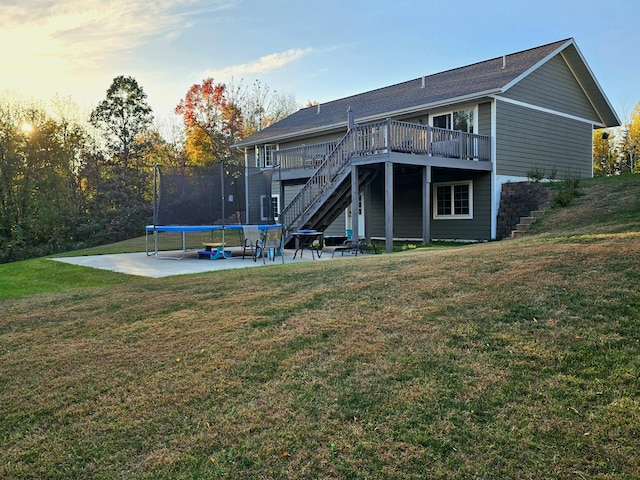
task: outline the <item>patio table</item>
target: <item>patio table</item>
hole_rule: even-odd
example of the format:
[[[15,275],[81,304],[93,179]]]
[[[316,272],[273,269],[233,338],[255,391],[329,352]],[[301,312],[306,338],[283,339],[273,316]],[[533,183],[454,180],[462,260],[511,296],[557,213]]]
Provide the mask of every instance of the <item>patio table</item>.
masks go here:
[[[301,259],[302,257],[304,249],[310,250],[312,255],[312,259],[315,259],[314,255],[320,258],[322,248],[324,241],[324,233],[316,230],[300,230],[292,232],[292,236],[295,240],[296,249],[294,253],[293,259],[295,259],[299,251]],[[318,245],[316,248],[313,244],[318,240]]]

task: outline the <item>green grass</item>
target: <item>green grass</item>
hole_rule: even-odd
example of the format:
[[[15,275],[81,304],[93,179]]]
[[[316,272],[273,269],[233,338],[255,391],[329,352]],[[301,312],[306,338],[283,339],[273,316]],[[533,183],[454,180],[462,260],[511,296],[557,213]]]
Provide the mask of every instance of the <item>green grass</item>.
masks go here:
[[[70,265],[63,264],[45,259],[30,260],[0,265],[0,301],[16,298],[30,297],[39,294],[83,289],[97,287],[108,287],[112,285],[127,284],[133,279],[129,276]]]
[[[570,208],[550,210],[533,234],[520,239],[454,248],[420,249],[343,261],[298,264],[159,279],[147,279],[75,267],[44,259],[0,266],[0,359],[0,478],[134,478],[138,479],[247,478],[301,479],[544,478],[639,479],[640,447],[640,233],[638,199],[640,175],[582,182],[583,193]],[[606,214],[593,213],[594,205],[608,210]],[[20,279],[14,288],[7,275]]]

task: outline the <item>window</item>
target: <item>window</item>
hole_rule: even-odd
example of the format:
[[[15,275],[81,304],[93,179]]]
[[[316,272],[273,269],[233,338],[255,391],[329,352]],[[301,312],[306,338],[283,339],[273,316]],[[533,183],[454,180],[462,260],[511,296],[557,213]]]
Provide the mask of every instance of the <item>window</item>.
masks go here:
[[[260,201],[261,221],[274,221],[278,220],[279,214],[279,195],[275,195],[270,197],[262,195]]]
[[[463,182],[458,182],[434,184],[433,194],[434,212],[434,219],[473,219],[473,194],[472,181],[465,181]]]
[[[261,146],[256,146],[256,166],[260,168],[266,168],[274,166],[274,156],[273,152],[277,150],[277,145],[268,144]]]
[[[451,129],[451,114],[449,113],[447,114],[435,116],[432,119],[432,126],[434,127],[447,129]]]
[[[456,130],[468,133],[474,133],[474,109],[465,109],[467,110],[462,110],[450,112],[432,117],[432,126],[434,127],[452,130]]]
[[[456,111],[453,112],[453,130],[458,130],[467,133],[474,133],[474,112],[473,108],[468,110]]]

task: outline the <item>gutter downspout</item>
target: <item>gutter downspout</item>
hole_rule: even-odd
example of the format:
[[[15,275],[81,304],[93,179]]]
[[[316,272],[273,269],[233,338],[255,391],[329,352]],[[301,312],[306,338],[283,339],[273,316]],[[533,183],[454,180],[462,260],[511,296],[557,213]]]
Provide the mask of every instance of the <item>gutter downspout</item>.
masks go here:
[[[496,133],[497,124],[497,100],[493,97],[491,104],[491,160],[492,164],[491,179],[491,225],[490,238],[494,241],[497,237],[497,217],[499,205],[500,194],[498,191],[499,186],[496,184],[497,180],[496,144],[497,132]]]

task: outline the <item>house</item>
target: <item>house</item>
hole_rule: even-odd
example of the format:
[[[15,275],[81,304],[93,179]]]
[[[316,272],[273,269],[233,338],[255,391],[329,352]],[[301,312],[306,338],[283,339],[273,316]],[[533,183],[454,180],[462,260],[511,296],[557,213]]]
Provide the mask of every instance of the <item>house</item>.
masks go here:
[[[532,172],[552,174],[556,177],[592,177],[592,129],[621,125],[618,118],[573,39],[568,39],[302,109],[234,145],[244,151],[246,164],[273,170],[273,197],[265,200],[264,209],[273,208],[289,230],[307,228],[323,230],[328,235],[384,239],[387,251],[391,250],[394,238],[429,242],[433,239],[485,240],[496,239],[496,221],[502,184],[527,180]]]

